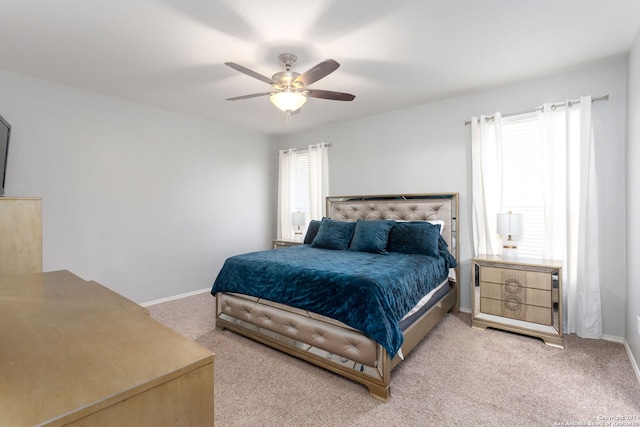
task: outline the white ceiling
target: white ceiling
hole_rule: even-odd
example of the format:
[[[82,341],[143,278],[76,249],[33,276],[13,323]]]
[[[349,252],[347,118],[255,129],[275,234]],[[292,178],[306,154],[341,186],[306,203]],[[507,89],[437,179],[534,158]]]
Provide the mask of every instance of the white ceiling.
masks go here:
[[[283,134],[434,101],[466,92],[508,84],[601,62],[627,53],[640,26],[640,0],[213,0],[118,0],[98,1],[76,0],[1,0],[0,5],[0,69],[34,77],[269,134]],[[331,101],[311,98],[291,122],[264,97],[232,102],[225,98],[271,90],[269,85],[225,66],[223,62],[236,62],[268,77],[282,69],[278,61],[279,53],[292,52],[300,58],[293,71],[303,72],[325,59],[334,58],[342,67],[310,87],[356,94],[354,102]]]

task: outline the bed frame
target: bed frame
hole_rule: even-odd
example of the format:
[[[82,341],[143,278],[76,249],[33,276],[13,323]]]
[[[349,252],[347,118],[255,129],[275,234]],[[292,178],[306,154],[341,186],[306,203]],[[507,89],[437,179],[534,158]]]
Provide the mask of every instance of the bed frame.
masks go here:
[[[390,396],[391,370],[403,360],[399,355],[391,358],[382,346],[349,326],[317,314],[239,294],[219,293],[216,297],[216,329],[228,329],[365,385],[372,396],[386,402]],[[327,197],[327,216],[337,220],[352,221],[360,219],[427,220],[441,220],[445,222],[442,235],[447,242],[451,253],[459,260],[457,239],[458,193]],[[459,286],[456,280],[450,279],[448,292],[404,331],[404,341],[401,351],[405,357],[449,311],[457,312],[459,308]],[[459,267],[455,268],[455,278],[459,277]]]

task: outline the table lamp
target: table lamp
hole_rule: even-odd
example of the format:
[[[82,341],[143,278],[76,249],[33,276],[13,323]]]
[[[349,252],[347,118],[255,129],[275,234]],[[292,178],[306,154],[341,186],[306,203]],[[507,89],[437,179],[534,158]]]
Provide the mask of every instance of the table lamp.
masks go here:
[[[517,256],[517,244],[513,236],[521,236],[523,231],[523,214],[514,214],[511,210],[507,213],[497,213],[497,231],[503,238],[502,255],[508,257],[513,257]],[[504,236],[508,237],[504,241]]]
[[[300,211],[292,213],[292,224],[295,228],[296,226],[295,233],[296,237],[300,237],[298,236],[303,234],[302,233],[301,226],[305,225],[305,213],[303,212],[298,212]]]

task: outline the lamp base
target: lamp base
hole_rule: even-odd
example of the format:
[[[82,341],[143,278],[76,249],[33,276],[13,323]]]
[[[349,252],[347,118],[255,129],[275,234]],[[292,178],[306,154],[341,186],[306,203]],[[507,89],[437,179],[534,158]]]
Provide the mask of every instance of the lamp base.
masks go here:
[[[512,245],[506,246],[505,244],[502,249],[502,256],[506,258],[517,258],[517,247],[515,246],[510,246]]]

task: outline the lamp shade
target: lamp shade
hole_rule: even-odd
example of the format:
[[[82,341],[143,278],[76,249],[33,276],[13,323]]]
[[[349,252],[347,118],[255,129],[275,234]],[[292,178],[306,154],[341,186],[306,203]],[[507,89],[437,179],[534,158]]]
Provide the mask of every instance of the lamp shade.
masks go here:
[[[296,92],[285,91],[283,92],[277,92],[270,96],[270,100],[276,107],[285,112],[292,112],[297,110],[306,103],[307,99],[304,95]]]
[[[497,214],[497,232],[501,235],[505,235],[510,237],[515,236],[521,236],[523,231],[523,214],[515,214],[510,211],[507,213],[501,213]]]
[[[293,213],[292,214],[292,225],[297,227],[305,225],[305,213],[303,212],[295,212]]]

